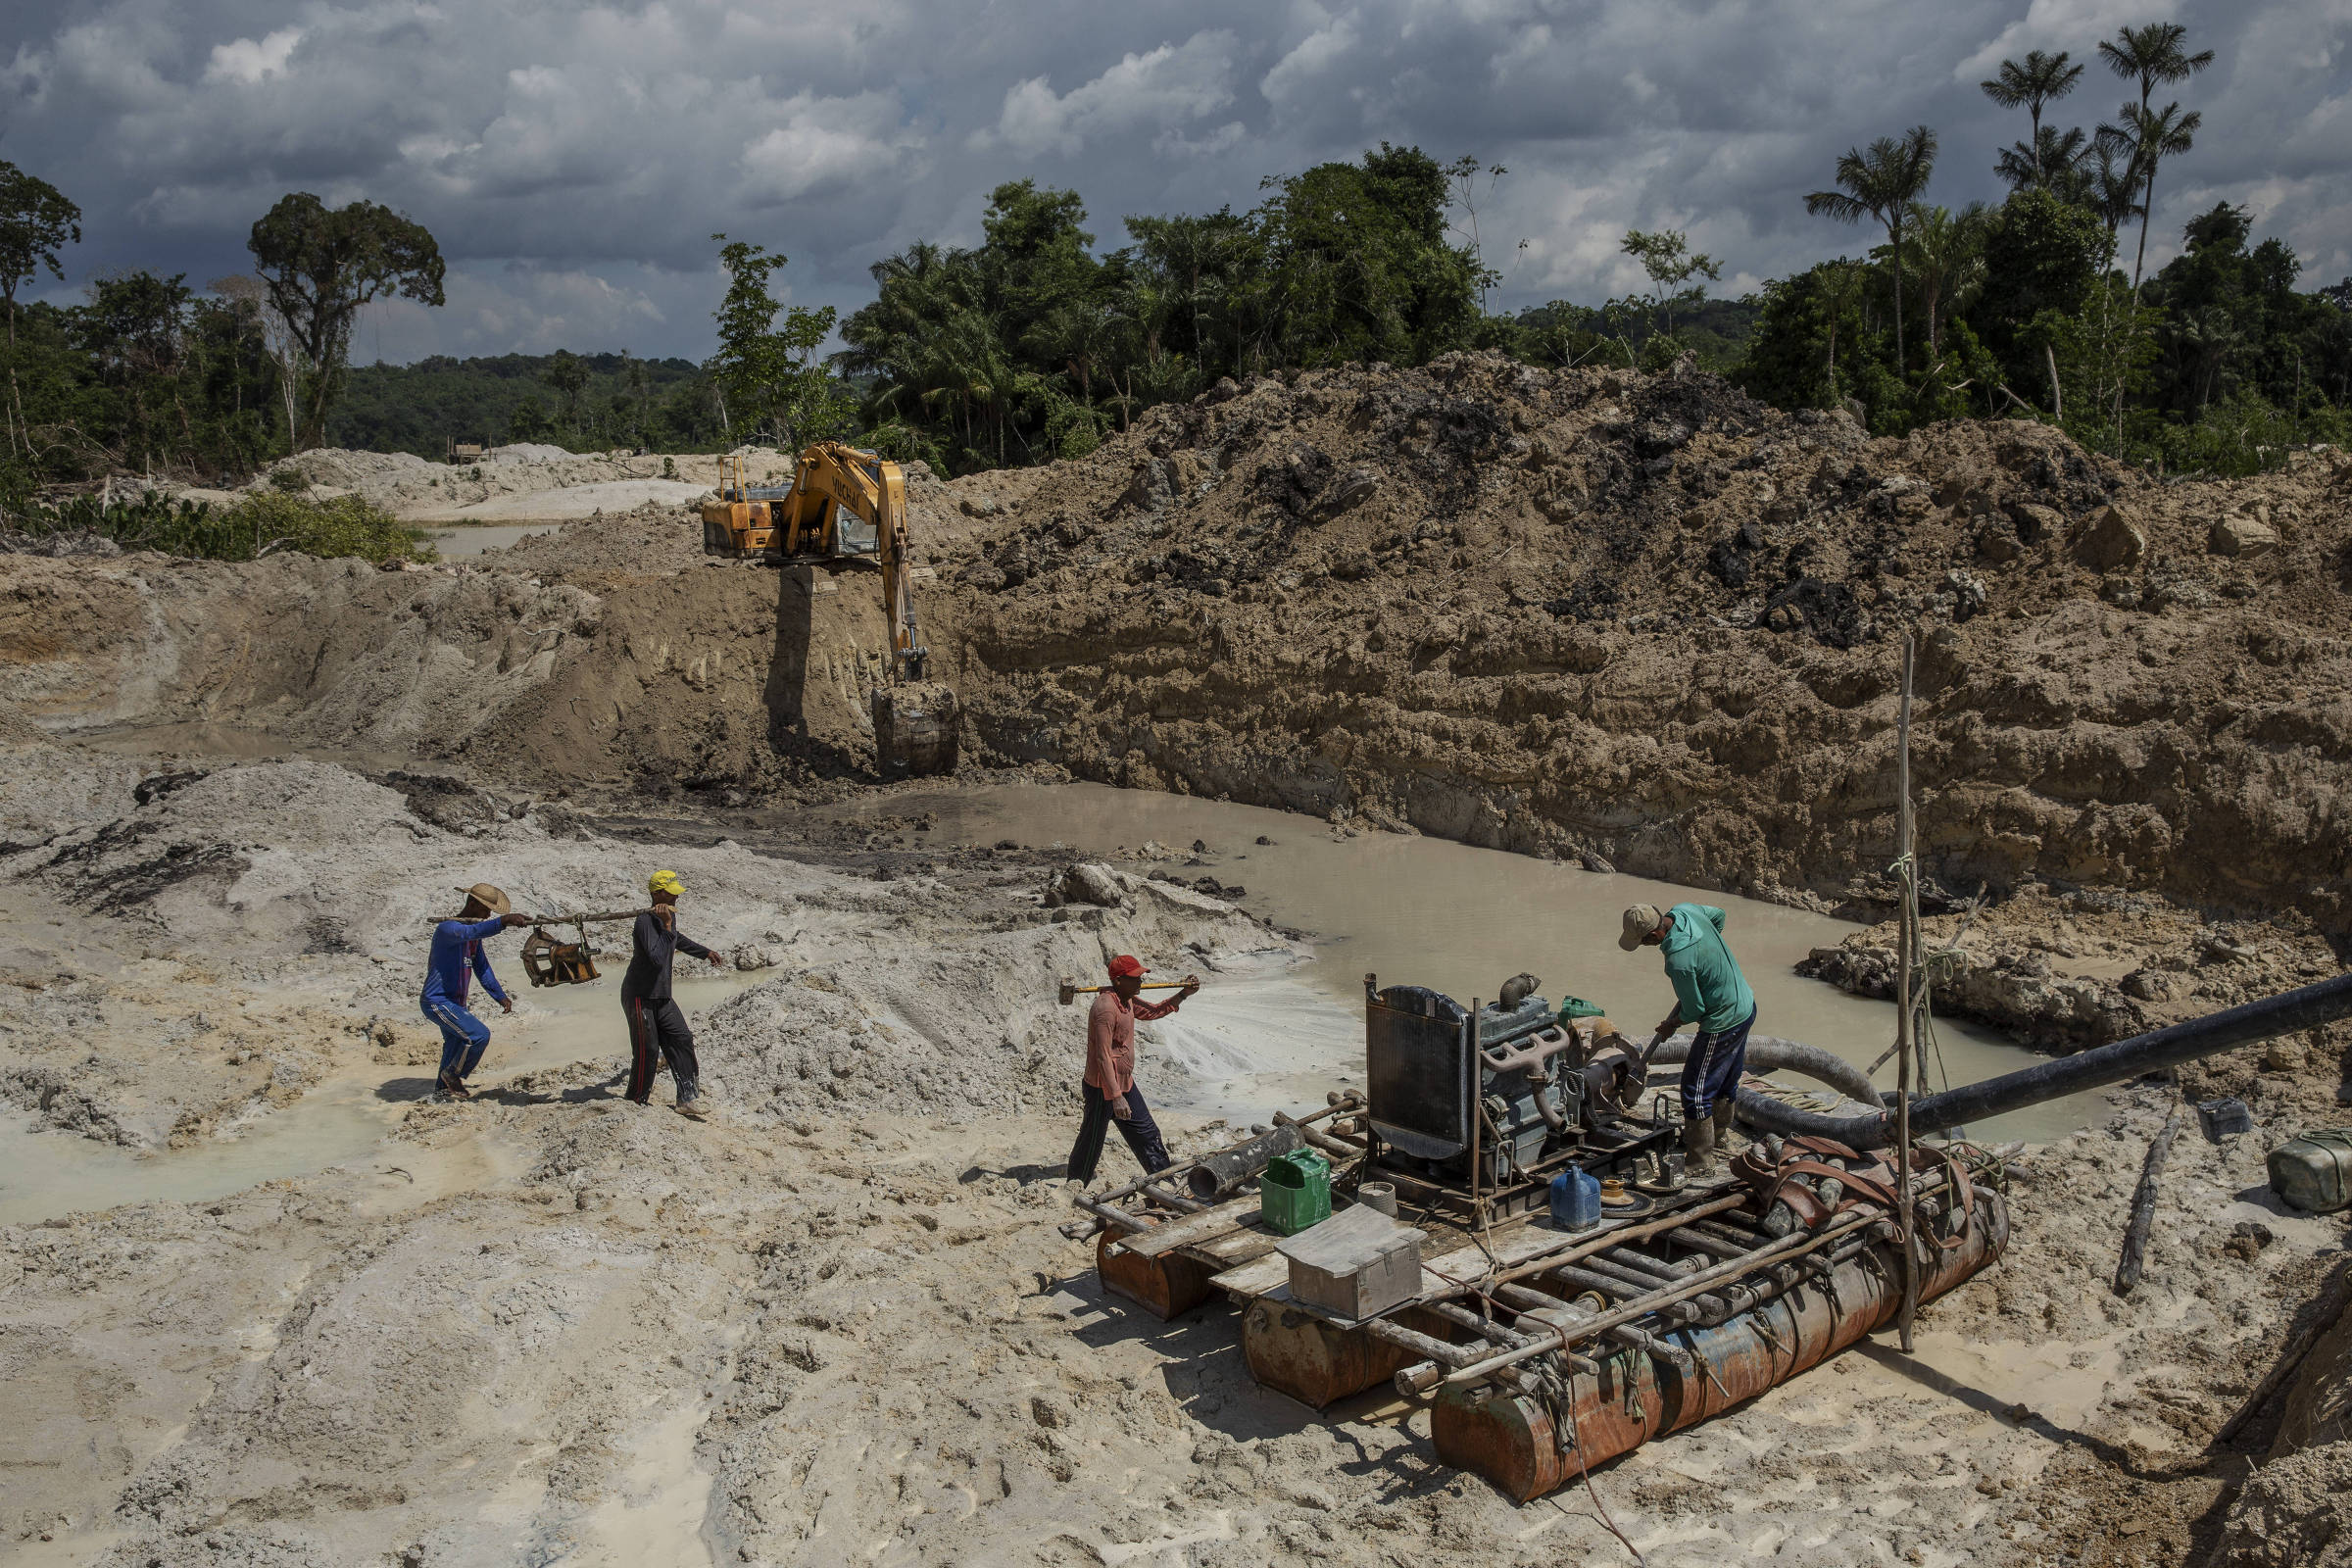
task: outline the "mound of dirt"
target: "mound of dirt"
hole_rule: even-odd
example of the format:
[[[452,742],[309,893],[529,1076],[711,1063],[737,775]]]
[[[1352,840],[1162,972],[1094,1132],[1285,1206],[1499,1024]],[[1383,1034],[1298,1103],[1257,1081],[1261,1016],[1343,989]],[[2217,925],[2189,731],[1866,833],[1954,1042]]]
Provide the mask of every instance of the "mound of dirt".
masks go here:
[[[2284,472],[2247,481],[2159,483],[2089,456],[2039,424],[1979,421],[1873,441],[1842,416],[1778,414],[1701,373],[1551,372],[1468,354],[1411,371],[1354,368],[1220,389],[1154,412],[1082,461],[941,483],[911,470],[920,630],[967,714],[966,757],[981,765],[1045,761],[1102,781],[1230,797],[1863,914],[1886,909],[1899,634],[1920,637],[1917,777],[1923,864],[1947,889],[2101,886],[2258,919],[2292,909],[2328,935],[2352,930],[2352,820],[2338,809],[2352,749],[2351,459],[2298,453]],[[694,529],[636,514],[523,542],[483,571],[367,587],[346,564],[0,561],[0,693],[34,713],[298,725],[309,742],[352,745],[382,737],[523,777],[604,777],[761,793],[872,774],[866,695],[887,669],[887,632],[870,571],[692,570]]]
[[[946,948],[888,943],[757,987],[711,1010],[707,1035],[727,1094],[774,1115],[1008,1113],[1064,1106],[1070,1094],[1067,1057],[1073,1031],[1083,1034],[1083,1013],[1056,1005],[1047,986],[1054,975],[1100,973],[1108,957],[1123,952],[1193,965],[1287,946],[1228,903],[1099,865],[1086,868],[1116,900],[1106,906],[1057,912],[1053,923],[1016,926]],[[906,891],[918,902],[926,893],[919,884]]]
[[[1467,354],[1410,372],[1353,368],[1222,388],[1186,407],[1162,407],[1085,460],[1043,469],[971,552],[944,563],[932,624],[954,624],[953,664],[980,757],[1054,760],[1084,776],[1334,813],[1386,813],[1431,833],[1749,893],[1871,906],[1890,849],[1898,635],[1922,639],[1916,757],[1925,863],[1950,886],[2005,891],[2035,880],[2144,889],[2227,911],[2303,910],[2329,932],[2352,928],[2352,825],[2334,808],[2352,751],[2352,610],[2339,566],[2352,543],[2352,459],[2301,453],[2284,473],[2248,481],[2159,484],[2080,451],[2060,433],[2032,423],[1979,421],[1872,441],[1843,416],[1771,412],[1705,374],[1545,371]]]

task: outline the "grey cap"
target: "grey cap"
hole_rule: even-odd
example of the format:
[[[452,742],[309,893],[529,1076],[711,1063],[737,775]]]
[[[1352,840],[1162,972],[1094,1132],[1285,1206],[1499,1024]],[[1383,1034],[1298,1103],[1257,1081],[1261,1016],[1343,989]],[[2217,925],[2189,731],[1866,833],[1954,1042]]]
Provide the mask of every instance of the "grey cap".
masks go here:
[[[1619,940],[1620,949],[1630,952],[1639,948],[1646,938],[1662,924],[1664,917],[1659,907],[1653,905],[1642,904],[1627,907],[1623,913],[1623,927]]]

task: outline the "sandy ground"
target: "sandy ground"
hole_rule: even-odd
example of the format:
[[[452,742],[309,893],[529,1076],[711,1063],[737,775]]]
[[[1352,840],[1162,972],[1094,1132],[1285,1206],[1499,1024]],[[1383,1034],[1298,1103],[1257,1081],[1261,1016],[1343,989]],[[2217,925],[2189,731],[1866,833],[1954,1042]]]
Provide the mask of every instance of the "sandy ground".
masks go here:
[[[805,808],[876,794],[861,713],[886,636],[868,575],[710,566],[683,510],[648,505],[419,573],[277,558],[241,566],[132,558],[0,562],[0,1553],[74,1563],[1520,1563],[1627,1560],[1581,1491],[1519,1508],[1433,1460],[1424,1413],[1374,1395],[1315,1416],[1250,1384],[1224,1309],[1162,1325],[1100,1299],[1057,1183],[1081,1041],[1046,984],[1121,950],[1228,975],[1281,961],[1292,941],[1216,898],[1126,875],[1116,906],[1045,907],[1045,850],[926,850],[917,824],[845,835]],[[2351,466],[2323,453],[2258,481],[2154,487],[2026,426],[1949,426],[1898,444],[1770,413],[1690,377],[1540,376],[1476,359],[1225,389],[1049,470],[910,483],[931,566],[917,601],[973,723],[967,758],[1312,810],[1318,831],[1413,830],[1862,913],[1884,911],[1894,635],[1924,637],[1923,832],[1955,1006],[2069,1050],[2337,970],[2343,922],[2344,546]],[[2347,1268],[2345,1219],[2287,1215],[2266,1195],[2263,1151],[2297,1130],[2345,1120],[2342,1027],[2134,1087],[2109,1121],[2022,1160],[2012,1254],[1931,1311],[1912,1356],[1882,1344],[1595,1474],[1597,1495],[1650,1563],[2352,1563],[2352,1444],[2323,1434],[2274,1452],[2275,1407],[2226,1446],[2212,1441]],[[436,1042],[414,1004],[425,926],[461,881],[500,880],[535,908],[625,906],[657,862],[688,878],[689,929],[729,956],[689,1002],[719,1113],[709,1125],[619,1103],[612,992],[523,996],[467,1105],[426,1100]],[[305,454],[305,477],[402,510],[553,507],[584,487],[712,481],[716,462],[538,454],[472,473],[377,454]],[[2106,1287],[2147,1141],[2181,1095],[2245,1097],[2256,1131],[2220,1147],[2184,1134],[2167,1170],[2146,1281],[2125,1299]],[[238,727],[347,763],[162,760],[121,729]],[[1820,974],[1866,995],[1885,983],[1883,929],[1815,956]]]
[[[7,861],[13,896],[0,940],[0,1090],[30,1125],[11,1151],[98,1144],[150,1162],[252,1146],[366,1083],[374,1118],[325,1169],[0,1228],[0,1374],[22,1418],[0,1433],[0,1517],[14,1561],[96,1563],[1522,1563],[1625,1560],[1581,1492],[1520,1507],[1433,1460],[1424,1412],[1375,1393],[1317,1416],[1250,1383],[1227,1308],[1161,1325],[1099,1295],[1088,1250],[1057,1233],[1078,1029],[1034,981],[1123,949],[1212,970],[1280,953],[1285,940],[1216,900],[1122,873],[1120,906],[1042,908],[1038,852],[651,841],[644,823],[446,781],[377,784],[322,763],[251,763],[110,798],[103,756],[33,747],[50,776],[95,770],[89,820]],[[2204,1447],[2343,1244],[2343,1222],[2282,1215],[2263,1191],[2262,1154],[2285,1117],[2221,1148],[2188,1136],[2174,1156],[2146,1284],[2120,1302],[2103,1286],[2161,1095],[2149,1090],[2105,1126],[2031,1153],[2016,1192],[2019,1239],[2004,1265],[1931,1309],[1913,1356],[1880,1342],[1713,1423],[1602,1469],[1597,1495],[1651,1564],[2050,1561],[2186,1562],[2248,1463]],[[456,1106],[425,1099],[435,1042],[410,1003],[426,913],[452,882],[492,876],[536,907],[620,903],[649,858],[677,866],[692,888],[686,925],[748,965],[694,1015],[719,1115],[707,1125],[617,1100],[618,1051],[536,993],[498,1028],[480,1101]]]

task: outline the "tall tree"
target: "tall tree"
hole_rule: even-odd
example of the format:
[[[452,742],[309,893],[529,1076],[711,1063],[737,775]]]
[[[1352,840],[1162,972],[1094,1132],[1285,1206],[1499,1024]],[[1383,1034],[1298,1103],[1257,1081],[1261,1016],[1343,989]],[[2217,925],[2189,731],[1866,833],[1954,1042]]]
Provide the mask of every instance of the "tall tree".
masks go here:
[[[2157,117],[2151,106],[2155,86],[2185,81],[2215,62],[2215,52],[2209,49],[2191,55],[2185,51],[2186,26],[2177,23],[2157,23],[2120,28],[2115,39],[2099,43],[2100,57],[2120,78],[2138,81],[2137,115],[2127,106],[2120,126],[2102,126],[2102,133],[2122,138],[2133,151],[2134,168],[2142,186],[2142,232],[2133,279],[2135,298],[2138,289],[2150,218],[2155,163],[2185,150],[2201,117],[2191,113],[2180,125],[2170,123],[2178,103]],[[2165,145],[2177,131],[2179,146]]]
[[[1692,283],[1693,279],[1721,280],[1721,265],[1708,255],[1690,251],[1686,234],[1680,231],[1645,232],[1628,229],[1620,250],[1639,259],[1651,282],[1650,302],[1657,315],[1658,331],[1672,333],[1671,312],[1677,304],[1696,304],[1704,300],[1704,283]]]
[[[570,350],[557,350],[539,378],[558,396],[557,421],[570,439],[577,441],[581,434],[582,400],[588,381],[587,367]]]
[[[2121,27],[2116,38],[2098,44],[2099,56],[2120,78],[2138,81],[2140,108],[2149,108],[2156,85],[2184,81],[2211,65],[2217,56],[2209,49],[2190,56],[2183,48],[2187,27],[2178,23],[2161,23]]]
[[[1851,149],[1839,158],[1836,167],[1837,190],[1813,192],[1806,197],[1807,213],[1855,223],[1866,216],[1878,220],[1886,229],[1893,258],[1896,369],[1899,375],[1905,367],[1902,316],[1904,228],[1913,204],[1925,191],[1933,172],[1937,144],[1934,129],[1917,124],[1899,138],[1880,137],[1866,149]]]
[[[2050,188],[2072,198],[2088,192],[2085,166],[2092,155],[2089,136],[2079,126],[2061,130],[2054,126],[2037,127],[2033,145],[2020,141],[2001,151],[1996,160],[1995,172],[2013,191],[2034,188]]]
[[[1982,202],[1970,204],[1955,214],[1944,207],[1914,203],[1911,221],[1915,229],[1915,265],[1923,309],[1926,317],[1931,360],[1940,351],[1940,322],[1943,317],[1963,307],[1981,284],[1984,274],[1984,244],[1989,214]]]
[[[2112,137],[2103,135],[2094,140],[2086,170],[2087,187],[2084,204],[2101,219],[2111,239],[2118,231],[2121,223],[2142,214],[2137,173],[2128,151]]]
[[[444,303],[445,264],[429,231],[390,209],[365,200],[331,211],[315,195],[297,192],[285,196],[252,227],[248,243],[273,306],[295,329],[305,363],[305,380],[293,447],[297,452],[322,444],[326,415],[343,387],[351,331],[361,309],[379,297],[397,294],[436,308]]]
[[[10,368],[9,456],[30,448],[21,433],[24,418],[17,379],[16,296],[19,288],[45,270],[62,282],[60,253],[66,244],[80,242],[80,210],[52,185],[0,159],[0,294],[5,296],[8,318]]]
[[[2116,145],[2129,151],[2129,163],[2137,175],[2139,212],[2143,223],[2132,273],[2135,299],[2140,285],[2149,221],[2153,204],[2153,184],[2160,162],[2192,150],[2194,133],[2201,126],[2201,113],[2182,111],[2178,101],[2159,111],[2127,102],[2121,110],[2121,124],[2102,125],[2101,132]]]
[[[786,265],[786,256],[717,233],[710,237],[721,243],[720,262],[731,282],[713,317],[719,327],[719,351],[705,367],[719,385],[732,418],[741,418],[752,431],[769,427],[781,447],[793,451],[823,434],[839,416],[840,391],[831,374],[815,357],[838,319],[834,308],[784,307],[769,294],[769,278]],[[779,310],[786,316],[781,331],[773,326]]]
[[[1980,83],[1986,96],[2002,108],[2027,107],[2031,115],[2032,132],[2027,147],[2034,161],[2034,179],[2037,184],[2046,176],[2038,159],[2042,147],[2041,117],[2045,104],[2064,98],[2076,87],[2086,68],[2070,62],[2069,52],[2059,51],[2055,55],[2033,49],[2022,62],[2004,59],[1995,77]]]

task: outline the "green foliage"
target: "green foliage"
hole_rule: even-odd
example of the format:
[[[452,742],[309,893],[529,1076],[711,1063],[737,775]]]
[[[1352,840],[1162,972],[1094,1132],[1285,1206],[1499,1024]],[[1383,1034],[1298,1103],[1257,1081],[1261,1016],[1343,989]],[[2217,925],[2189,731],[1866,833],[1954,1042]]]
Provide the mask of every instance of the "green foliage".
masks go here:
[[[2048,312],[2070,317],[2081,312],[2098,292],[2113,256],[2113,239],[2097,216],[2045,188],[2017,191],[1989,216],[1983,238],[1984,284],[1964,313],[1966,319],[2001,365],[2004,377],[2019,390],[2037,373],[2038,345],[2024,339],[2026,328]]]
[[[1712,257],[1690,250],[1685,232],[1669,230],[1651,233],[1628,229],[1620,250],[1639,259],[1651,282],[1651,292],[1641,301],[1656,314],[1662,331],[1672,332],[1672,313],[1677,306],[1695,306],[1705,298],[1704,283],[1694,283],[1692,279],[1720,280],[1722,268]]]
[[[1812,192],[1805,199],[1808,213],[1853,223],[1870,217],[1886,226],[1891,251],[1895,362],[1898,370],[1906,365],[1902,319],[1904,234],[1914,207],[1930,182],[1938,146],[1936,132],[1925,125],[1915,125],[1898,137],[1879,137],[1866,148],[1853,148],[1838,158],[1835,172],[1836,189]]]
[[[1493,276],[1448,236],[1448,206],[1463,206],[1498,171],[1439,164],[1416,149],[1385,146],[1354,164],[1329,164],[1264,182],[1265,197],[1252,212],[1126,219],[1129,246],[1099,254],[1077,195],[1019,179],[992,191],[980,247],[959,251],[921,241],[872,266],[878,297],[843,323],[838,367],[862,391],[869,445],[885,441],[952,469],[1077,456],[1153,404],[1192,397],[1219,379],[1355,361],[1411,364],[1478,342],[1508,346],[1521,336],[1515,323],[1483,318],[1476,294]]]
[[[407,451],[438,462],[453,441],[554,442],[581,451],[643,447],[655,452],[708,452],[723,439],[710,382],[693,362],[682,359],[638,360],[624,354],[595,353],[572,357],[587,378],[577,395],[577,423],[567,426],[548,411],[557,394],[547,381],[556,356],[512,355],[466,359],[435,356],[405,367],[382,365],[353,368],[345,395],[328,419],[328,445],[382,451]]]
[[[365,200],[331,211],[315,195],[297,192],[284,197],[253,226],[248,241],[271,307],[290,329],[303,371],[293,448],[304,451],[323,443],[327,414],[344,387],[350,335],[359,311],[376,298],[398,294],[436,308],[443,304],[444,264],[431,233],[387,208]]]
[[[278,491],[262,491],[229,508],[167,498],[161,491],[147,490],[123,500],[86,494],[48,504],[18,495],[0,506],[0,531],[35,536],[85,534],[106,538],[122,548],[222,561],[247,561],[285,550],[317,556],[425,562],[435,558],[420,532],[354,495],[319,502]]]
[[[244,553],[226,559],[250,559],[284,549],[322,558],[355,557],[376,562],[398,559],[424,562],[435,558],[422,532],[354,494],[322,500],[273,491],[258,492],[225,512],[222,520]]]
[[[727,242],[724,233],[711,236],[722,244],[719,259],[731,284],[715,313],[721,346],[706,368],[723,397],[723,420],[731,434],[739,428],[745,440],[764,437],[791,452],[843,431],[851,401],[831,371],[816,357],[835,325],[834,308],[782,307],[769,292],[771,276],[787,264],[785,256],[744,241]],[[780,330],[773,324],[779,309],[786,318]]]

